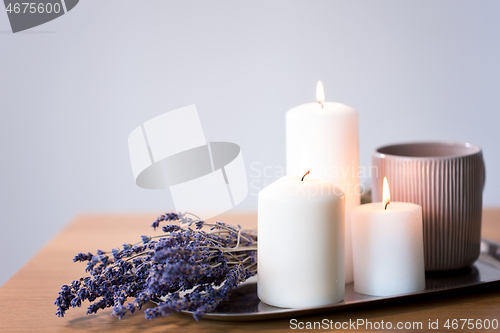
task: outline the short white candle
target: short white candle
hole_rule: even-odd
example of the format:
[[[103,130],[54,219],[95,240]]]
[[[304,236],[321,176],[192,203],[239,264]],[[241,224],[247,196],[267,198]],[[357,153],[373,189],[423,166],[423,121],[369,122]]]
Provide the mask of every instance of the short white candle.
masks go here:
[[[298,177],[285,176],[263,189],[258,196],[258,296],[261,301],[273,306],[288,308],[305,308],[331,304],[341,301],[344,297],[344,194],[339,188],[330,183],[306,177],[302,180]]]
[[[346,221],[345,256],[345,283],[353,282],[350,219],[350,212],[352,208],[360,204],[359,169],[358,111],[351,107],[337,102],[325,102],[323,85],[320,80],[317,87],[317,102],[303,104],[289,110],[286,115],[286,166],[288,175],[297,175],[308,170],[313,170],[316,178],[333,183],[338,186],[344,191],[346,198],[346,206],[345,217]]]
[[[387,296],[415,292],[425,289],[425,276],[422,217],[422,207],[413,203],[395,202],[390,202],[387,179],[384,179],[384,202],[361,205],[352,210],[352,234],[354,281],[354,290],[359,293],[377,296]]]

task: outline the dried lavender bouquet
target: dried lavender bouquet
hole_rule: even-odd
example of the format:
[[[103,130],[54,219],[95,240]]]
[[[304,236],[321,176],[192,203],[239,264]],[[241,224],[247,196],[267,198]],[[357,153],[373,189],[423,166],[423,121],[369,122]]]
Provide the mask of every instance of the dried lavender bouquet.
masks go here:
[[[81,307],[82,300],[91,302],[86,314],[96,313],[100,309],[112,307],[112,314],[121,318],[128,312],[132,313],[149,301],[162,299],[157,306],[145,310],[146,319],[151,319],[161,316],[166,316],[173,312],[192,311],[195,319],[199,320],[205,313],[213,311],[221,302],[227,299],[229,292],[239,284],[257,273],[257,237],[255,232],[242,230],[240,226],[235,227],[221,222],[207,223],[190,213],[168,213],[159,217],[151,226],[156,230],[162,222],[176,221],[176,224],[162,226],[164,234],[152,237],[142,236],[142,241],[135,244],[124,244],[122,249],[114,249],[110,252],[97,250],[97,255],[80,253],[73,258],[73,262],[87,262],[86,271],[91,275],[74,281],[69,285],[63,285],[55,302],[58,308],[56,315],[62,317],[70,307]],[[127,303],[129,297],[135,300]],[[204,227],[211,228],[205,232]]]

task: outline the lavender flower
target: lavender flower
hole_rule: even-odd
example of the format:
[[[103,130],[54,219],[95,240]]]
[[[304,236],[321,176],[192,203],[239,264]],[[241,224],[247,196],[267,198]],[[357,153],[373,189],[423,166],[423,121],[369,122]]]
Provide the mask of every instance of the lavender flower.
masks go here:
[[[92,258],[93,256],[90,252],[86,254],[82,253],[80,253],[75,256],[73,260],[74,262],[81,261],[81,262],[86,261],[90,261]]]
[[[145,310],[146,319],[150,319],[181,311],[192,311],[195,319],[199,320],[205,313],[213,311],[220,303],[227,299],[230,291],[257,272],[257,238],[255,233],[220,222],[213,224],[204,222],[194,214],[178,212],[161,215],[151,226],[156,230],[162,222],[176,221],[180,224],[162,226],[164,234],[157,236],[141,236],[141,241],[135,244],[124,243],[121,249],[112,249],[110,253],[98,250],[96,255],[80,253],[75,256],[74,261],[87,262],[86,271],[91,275],[74,281],[69,285],[63,285],[54,303],[57,307],[56,315],[63,316],[70,307],[80,307],[83,301],[90,301],[86,314],[96,313],[100,309],[112,307],[112,314],[121,318],[128,312],[132,313],[151,300],[161,300],[156,307]],[[189,227],[195,224],[195,231]],[[129,297],[134,299],[127,303]],[[204,227],[210,228],[205,232]]]

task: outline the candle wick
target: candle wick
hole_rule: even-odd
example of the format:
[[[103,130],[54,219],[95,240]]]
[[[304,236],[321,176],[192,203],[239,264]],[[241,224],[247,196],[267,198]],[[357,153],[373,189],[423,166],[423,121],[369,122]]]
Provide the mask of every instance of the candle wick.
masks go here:
[[[321,106],[323,110],[324,108],[324,107],[322,103],[318,101],[318,102]]]
[[[311,171],[307,171],[302,178],[301,181],[303,181],[305,176],[309,174],[310,172]]]
[[[387,210],[387,205],[388,205],[391,203],[388,201],[385,206],[385,210]]]

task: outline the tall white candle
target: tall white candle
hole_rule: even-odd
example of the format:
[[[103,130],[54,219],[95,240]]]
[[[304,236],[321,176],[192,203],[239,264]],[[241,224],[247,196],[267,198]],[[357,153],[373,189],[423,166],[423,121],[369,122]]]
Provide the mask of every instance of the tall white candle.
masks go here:
[[[354,290],[359,293],[380,296],[387,296],[415,292],[425,289],[425,275],[423,241],[422,212],[422,207],[413,203],[395,202],[389,202],[388,180],[384,179],[385,197],[384,203],[374,203],[362,205],[353,209],[352,214],[352,227],[354,278]]]
[[[286,115],[286,151],[287,161],[286,166],[288,175],[297,175],[306,170],[314,170],[315,177],[332,183],[340,187],[344,192],[346,197],[345,226],[346,235],[345,242],[345,283],[353,282],[350,219],[350,210],[360,204],[359,165],[358,113],[355,109],[340,103],[324,102],[324,94],[323,87],[320,80],[317,90],[317,103],[309,103],[298,106],[288,111]]]
[[[344,196],[342,191],[330,183],[306,177],[301,182],[301,178],[284,176],[259,192],[258,201],[258,296],[261,301],[273,306],[289,308],[304,308],[331,304],[341,301],[344,297]]]

